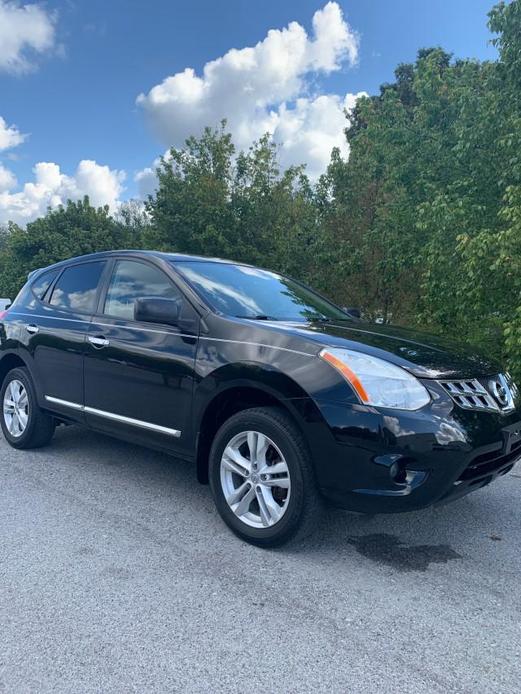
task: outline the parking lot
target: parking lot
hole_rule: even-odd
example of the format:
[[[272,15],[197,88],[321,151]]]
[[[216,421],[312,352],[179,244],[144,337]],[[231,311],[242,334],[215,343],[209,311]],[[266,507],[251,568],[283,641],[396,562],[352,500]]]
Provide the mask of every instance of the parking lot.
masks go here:
[[[208,489],[197,484],[190,464],[72,427],[59,429],[51,446],[40,451],[17,452],[0,441],[0,691],[16,694],[26,692],[285,692],[518,692],[521,680],[520,530],[521,466],[489,487],[451,505],[400,516],[362,517],[335,510],[328,511],[315,535],[303,545],[267,552],[241,543],[220,523]]]

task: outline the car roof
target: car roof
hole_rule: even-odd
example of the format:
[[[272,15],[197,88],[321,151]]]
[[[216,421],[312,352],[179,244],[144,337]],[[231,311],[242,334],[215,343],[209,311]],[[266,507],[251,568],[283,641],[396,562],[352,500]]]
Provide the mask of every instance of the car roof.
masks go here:
[[[210,262],[227,264],[234,263],[232,264],[248,265],[245,263],[219,258],[185,254],[163,252],[151,250],[133,250],[128,249],[122,250],[105,251],[78,256],[63,260],[43,268],[39,268],[30,273],[30,277],[35,274],[47,269],[57,268],[80,261],[93,260],[99,260],[116,256],[132,256],[153,257],[173,262],[179,261],[198,262]]]

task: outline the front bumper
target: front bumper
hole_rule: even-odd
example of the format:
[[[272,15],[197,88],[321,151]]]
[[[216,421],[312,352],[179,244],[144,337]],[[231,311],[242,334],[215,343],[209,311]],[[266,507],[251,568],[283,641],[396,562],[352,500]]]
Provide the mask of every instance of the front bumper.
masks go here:
[[[484,486],[510,471],[521,456],[521,417],[518,410],[507,414],[466,411],[456,405],[434,384],[431,390],[433,402],[427,407],[415,412],[387,411],[365,406],[323,402],[317,404],[328,426],[329,433],[321,438],[319,451],[313,451],[318,482],[324,497],[334,505],[358,512],[381,513],[410,511],[455,499]]]

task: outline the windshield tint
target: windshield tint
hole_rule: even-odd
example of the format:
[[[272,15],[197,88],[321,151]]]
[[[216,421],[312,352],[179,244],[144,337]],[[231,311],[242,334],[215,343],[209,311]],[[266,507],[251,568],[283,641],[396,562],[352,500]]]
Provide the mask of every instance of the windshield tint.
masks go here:
[[[224,263],[197,261],[177,261],[172,263],[206,302],[216,311],[229,316],[274,320],[308,321],[330,319],[348,319],[347,315],[335,305],[294,281],[272,272],[251,267]]]

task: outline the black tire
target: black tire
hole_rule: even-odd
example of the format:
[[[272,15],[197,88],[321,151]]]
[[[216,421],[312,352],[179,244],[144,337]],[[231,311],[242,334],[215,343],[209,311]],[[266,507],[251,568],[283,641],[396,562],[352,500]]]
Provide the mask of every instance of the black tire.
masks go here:
[[[209,466],[210,485],[216,506],[223,520],[235,534],[247,542],[264,548],[280,546],[292,540],[299,540],[310,534],[316,526],[322,509],[322,500],[316,485],[310,453],[301,433],[293,421],[284,411],[277,407],[260,407],[246,410],[236,414],[226,421],[217,432],[210,451]],[[235,515],[226,500],[221,480],[221,461],[225,448],[234,437],[246,431],[254,431],[268,436],[279,449],[285,460],[289,473],[291,487],[286,509],[279,521],[268,527],[252,527]]]
[[[5,376],[0,392],[0,402],[1,406],[0,417],[0,422],[5,439],[13,447],[17,449],[28,449],[41,447],[49,443],[53,436],[55,429],[55,420],[39,408],[33,382],[27,369],[20,367],[12,370]],[[4,412],[4,399],[5,393],[10,384],[16,380],[22,384],[27,394],[28,406],[28,418],[26,428],[20,436],[13,436],[8,429]]]

